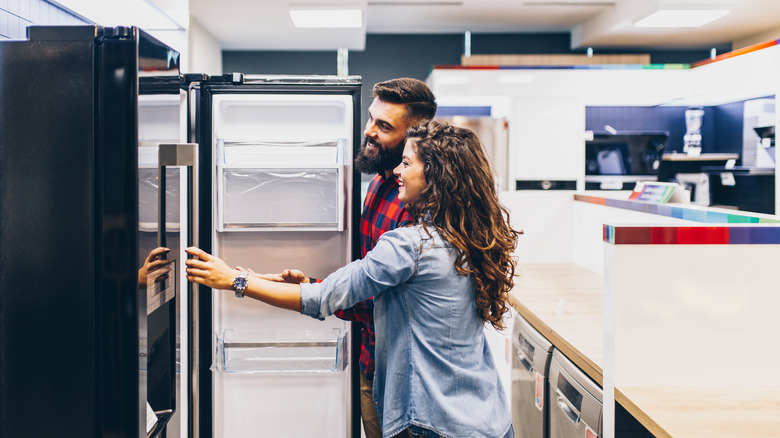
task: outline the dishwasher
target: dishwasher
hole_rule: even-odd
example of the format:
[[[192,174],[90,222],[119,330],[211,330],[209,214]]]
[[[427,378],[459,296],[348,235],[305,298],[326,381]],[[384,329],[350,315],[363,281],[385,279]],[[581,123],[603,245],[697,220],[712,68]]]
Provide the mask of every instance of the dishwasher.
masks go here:
[[[550,366],[548,383],[551,400],[549,411],[549,438],[598,438],[602,436],[603,394],[601,387],[594,382],[572,362],[558,350],[554,349]]]
[[[551,343],[545,338],[522,317],[517,313],[513,319],[512,344],[513,348],[512,363],[512,386],[511,390],[512,398],[512,415],[516,438],[546,438],[548,434],[548,393],[547,386],[548,374],[553,347]]]

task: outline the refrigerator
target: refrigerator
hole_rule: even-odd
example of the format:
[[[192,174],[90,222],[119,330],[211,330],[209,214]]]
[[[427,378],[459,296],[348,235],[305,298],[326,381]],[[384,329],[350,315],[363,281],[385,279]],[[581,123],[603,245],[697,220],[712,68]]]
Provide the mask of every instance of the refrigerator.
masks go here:
[[[358,172],[352,170],[353,157],[359,145],[361,81],[359,77],[321,76],[252,76],[235,73],[220,76],[196,77],[188,83],[193,117],[193,140],[200,144],[200,244],[203,249],[224,259],[229,265],[250,268],[259,273],[277,273],[287,268],[298,268],[310,277],[323,278],[359,255],[360,182]],[[359,334],[352,324],[332,316],[321,321],[247,298],[238,298],[230,291],[213,291],[201,285],[199,306],[200,348],[198,375],[201,436],[228,437],[360,437],[357,364]]]
[[[179,54],[136,27],[57,26],[28,28],[28,40],[0,42],[0,295],[0,437],[186,437],[194,430],[189,380],[191,320],[187,316],[197,301],[197,291],[188,285],[183,274],[184,247],[197,243],[197,145],[186,143],[186,92],[180,87]]]

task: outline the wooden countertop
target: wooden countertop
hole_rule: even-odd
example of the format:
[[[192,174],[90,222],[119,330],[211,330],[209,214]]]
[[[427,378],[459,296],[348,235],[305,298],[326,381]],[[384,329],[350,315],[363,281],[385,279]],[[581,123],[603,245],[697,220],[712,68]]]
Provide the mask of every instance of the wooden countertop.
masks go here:
[[[603,283],[601,276],[574,264],[562,263],[518,264],[519,276],[515,278],[515,286],[510,295],[510,304],[533,326],[559,350],[572,361],[599,385],[603,385],[603,311],[602,307]]]
[[[766,438],[780,436],[780,386],[654,386],[652,387],[622,387],[620,393],[616,392],[616,400],[651,432],[657,437],[694,438],[731,438],[735,437]],[[751,372],[746,369],[741,372]]]
[[[622,387],[615,390],[616,401],[657,437],[691,438],[780,437],[780,387],[710,386],[653,386],[649,387]],[[510,303],[525,319],[599,385],[603,385],[603,282],[601,276],[574,264],[561,263],[519,264],[514,290],[510,293]],[[748,369],[734,371],[750,373]]]

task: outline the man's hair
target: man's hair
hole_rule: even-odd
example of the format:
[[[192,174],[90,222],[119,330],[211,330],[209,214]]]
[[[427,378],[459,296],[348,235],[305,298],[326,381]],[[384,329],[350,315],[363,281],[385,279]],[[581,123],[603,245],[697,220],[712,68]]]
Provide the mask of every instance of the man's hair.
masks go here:
[[[405,77],[388,80],[375,84],[372,91],[374,97],[384,102],[396,104],[405,104],[407,109],[406,118],[414,125],[426,121],[432,120],[435,115],[437,109],[437,105],[434,94],[425,83],[417,79]]]

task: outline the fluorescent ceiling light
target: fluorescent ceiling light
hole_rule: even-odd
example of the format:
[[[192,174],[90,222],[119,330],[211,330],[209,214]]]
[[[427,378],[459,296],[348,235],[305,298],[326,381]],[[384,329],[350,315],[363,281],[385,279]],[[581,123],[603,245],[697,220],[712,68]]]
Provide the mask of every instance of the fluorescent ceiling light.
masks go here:
[[[303,9],[297,10],[290,10],[289,14],[295,26],[301,28],[358,28],[362,27],[362,10],[325,10]]]
[[[146,30],[183,30],[184,26],[153,4],[146,0],[57,0],[56,3],[73,12],[99,25],[108,27],[121,26],[136,26]]]
[[[667,28],[674,27],[678,28],[685,27],[700,27],[729,14],[730,11],[725,9],[717,10],[699,10],[668,9],[664,10],[660,10],[634,23],[636,27],[652,27]]]

